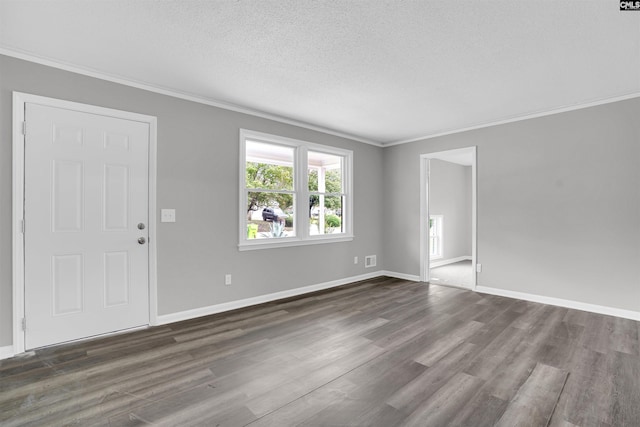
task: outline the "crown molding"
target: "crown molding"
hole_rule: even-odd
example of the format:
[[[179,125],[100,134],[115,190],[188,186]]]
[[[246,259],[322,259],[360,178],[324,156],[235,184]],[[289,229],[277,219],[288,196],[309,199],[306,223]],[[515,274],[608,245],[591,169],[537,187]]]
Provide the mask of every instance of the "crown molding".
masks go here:
[[[81,67],[32,54],[0,46],[0,55],[3,55],[74,73],[156,93],[240,113],[262,118],[319,132],[359,142],[380,147],[384,146],[379,142],[305,122],[242,106],[171,89],[140,81],[137,81],[91,69]]]
[[[468,127],[449,130],[413,138],[384,143],[380,146],[387,147],[421,141],[443,136],[475,130],[510,123],[536,118],[577,110],[626,100],[640,97],[640,92],[632,92],[634,93],[625,94],[617,96],[559,108],[523,115],[485,123],[474,125]]]
[[[32,54],[0,46],[0,55],[3,55],[107,81],[152,92],[223,109],[266,119],[323,133],[383,148],[431,139],[438,137],[541,117],[587,108],[640,97],[640,92],[636,92],[558,108],[503,119],[439,132],[397,141],[381,142],[305,122],[250,108],[175,90],[143,82],[112,75],[95,70],[89,69]]]

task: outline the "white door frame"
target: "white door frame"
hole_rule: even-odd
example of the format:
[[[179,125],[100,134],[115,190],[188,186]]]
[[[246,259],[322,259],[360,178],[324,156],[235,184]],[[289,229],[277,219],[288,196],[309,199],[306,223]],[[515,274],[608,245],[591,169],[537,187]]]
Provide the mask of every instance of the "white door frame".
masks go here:
[[[24,268],[25,262],[23,225],[24,215],[24,186],[25,158],[23,124],[25,120],[25,103],[30,103],[117,118],[147,123],[150,131],[148,168],[149,178],[149,209],[148,213],[149,231],[149,325],[157,325],[157,256],[156,213],[157,141],[157,117],[150,116],[78,103],[18,92],[13,92],[13,163],[12,167],[13,189],[12,205],[13,209],[12,227],[13,283],[13,351],[14,355],[25,352],[25,332],[22,327],[25,311],[25,272]]]
[[[429,160],[434,158],[445,160],[447,155],[456,155],[466,152],[472,154],[472,200],[471,204],[472,208],[472,270],[473,268],[471,289],[475,291],[477,283],[477,275],[476,271],[477,259],[477,166],[477,146],[463,148],[436,152],[420,155],[420,273],[421,281],[426,282],[430,282],[429,242],[428,229],[429,207]]]

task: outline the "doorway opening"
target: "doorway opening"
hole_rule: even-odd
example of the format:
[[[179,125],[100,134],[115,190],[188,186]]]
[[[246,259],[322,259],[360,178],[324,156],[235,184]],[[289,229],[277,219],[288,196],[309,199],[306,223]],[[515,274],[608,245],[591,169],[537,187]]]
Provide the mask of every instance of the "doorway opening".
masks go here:
[[[472,289],[476,288],[476,147],[470,147],[425,154],[421,155],[421,184],[420,249],[421,281]]]

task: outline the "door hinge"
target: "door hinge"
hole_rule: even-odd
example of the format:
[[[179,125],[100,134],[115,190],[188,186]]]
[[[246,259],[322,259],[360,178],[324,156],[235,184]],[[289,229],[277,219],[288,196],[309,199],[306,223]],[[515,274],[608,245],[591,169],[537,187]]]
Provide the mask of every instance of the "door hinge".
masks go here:
[[[26,317],[22,318],[22,330],[25,331],[26,331]]]
[[[25,232],[25,222],[23,218],[21,221],[20,219],[20,230],[23,235]]]
[[[27,127],[26,121],[23,121],[22,124],[22,134],[25,135],[26,135]]]

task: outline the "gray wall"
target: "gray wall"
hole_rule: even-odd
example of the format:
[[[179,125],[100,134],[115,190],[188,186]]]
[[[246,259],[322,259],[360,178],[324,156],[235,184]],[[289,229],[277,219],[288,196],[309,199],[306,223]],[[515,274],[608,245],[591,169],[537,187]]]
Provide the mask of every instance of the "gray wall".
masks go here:
[[[158,268],[159,314],[166,314],[290,289],[366,273],[362,265],[353,265],[353,256],[377,254],[379,268],[419,276],[419,204],[420,154],[476,145],[478,149],[478,260],[484,267],[478,278],[478,285],[640,311],[640,120],[640,98],[631,100],[406,144],[382,149],[314,131],[165,96],[7,57],[0,55],[0,346],[11,345],[11,91],[17,91],[158,116],[158,208],[177,208],[177,224],[158,224]],[[354,242],[242,252],[237,251],[236,215],[238,202],[238,128],[246,128],[354,150],[355,192]],[[230,212],[230,223],[213,222],[221,209]],[[233,274],[233,286],[223,286],[225,272]],[[382,213],[392,208],[392,220]]]
[[[354,266],[352,257],[377,254],[379,266],[383,261],[380,230],[382,205],[382,149],[343,138],[120,85],[0,55],[0,346],[11,345],[12,324],[11,217],[11,139],[12,91],[22,92],[140,113],[158,117],[158,165],[157,196],[158,208],[177,208],[176,224],[158,223],[158,285],[159,315],[167,314],[315,284],[366,273],[362,262]],[[239,252],[237,248],[239,128],[244,128],[354,150],[354,227],[355,239],[351,242]],[[233,286],[224,286],[224,273],[233,274]],[[228,222],[220,221],[220,211],[229,216]]]
[[[431,159],[429,167],[429,205],[430,215],[443,215],[443,254],[442,261],[472,255],[471,242],[471,167],[435,159]]]
[[[420,154],[477,145],[477,240],[478,260],[483,266],[483,272],[477,275],[479,285],[630,310],[640,311],[640,119],[640,98],[629,100],[533,119],[430,139],[386,148],[384,155],[385,196],[387,204],[394,207],[396,218],[392,227],[384,230],[385,248],[385,270],[419,275],[419,204]]]

